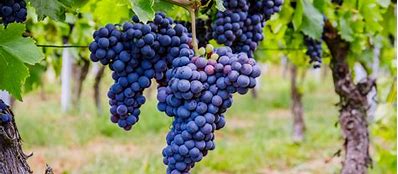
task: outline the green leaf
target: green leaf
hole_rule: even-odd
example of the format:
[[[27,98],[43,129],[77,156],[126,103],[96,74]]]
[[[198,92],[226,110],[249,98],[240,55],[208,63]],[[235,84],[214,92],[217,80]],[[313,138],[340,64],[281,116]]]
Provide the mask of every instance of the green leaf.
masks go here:
[[[323,10],[325,7],[327,3],[326,4],[326,0],[314,0],[313,5],[314,3],[314,7],[320,11],[324,11]]]
[[[378,7],[376,3],[365,3],[361,6],[360,11],[360,12],[364,19],[366,23],[366,28],[369,32],[371,34],[377,33],[383,29],[383,26],[379,24],[383,19],[380,8]]]
[[[171,3],[164,0],[154,0],[154,4],[153,7],[154,11],[158,12],[159,11],[165,12],[172,11],[176,8],[175,7],[174,4]]]
[[[224,12],[226,10],[223,4],[224,1],[222,0],[216,0],[216,8],[220,11]]]
[[[87,9],[89,10],[84,9],[85,11],[90,12],[94,11],[94,18],[98,20],[99,25],[104,25],[110,23],[119,23],[123,20],[129,19],[131,17],[130,13],[131,11],[129,2],[125,1],[104,0],[103,0],[99,2],[94,1],[87,5],[90,5],[90,8],[95,8],[93,9]]]
[[[391,17],[391,16],[395,16],[395,7],[390,6],[387,10],[386,13],[383,14],[383,19],[382,24],[384,27],[383,33],[384,31],[386,34],[390,34],[396,37],[397,25],[397,21],[395,17]]]
[[[0,89],[8,91],[12,96],[21,101],[22,99],[21,92],[21,88],[24,84],[26,79],[29,75],[29,72],[27,67],[19,60],[13,57],[5,52],[0,48]]]
[[[22,100],[21,91],[26,79],[29,75],[28,69],[25,65],[25,63],[32,65],[39,62],[43,57],[43,55],[39,48],[35,46],[34,41],[30,38],[25,38],[21,36],[24,31],[24,25],[20,24],[10,24],[6,29],[0,28],[0,89],[3,89],[7,91],[12,95],[19,100]]]
[[[324,22],[323,20],[323,16],[312,4],[307,1],[309,0],[299,0],[303,2],[303,16],[301,28],[301,31],[312,38],[316,39],[320,39],[322,35],[323,31]]]
[[[42,76],[44,73],[46,69],[46,66],[40,64],[37,64],[33,65],[29,65],[27,66],[29,70],[30,75],[26,80],[24,86],[24,91],[23,91],[25,94],[31,91],[32,91],[43,84]]]
[[[303,18],[303,3],[302,5],[303,1],[302,0],[298,0],[300,1],[297,1],[296,9],[295,9],[292,21],[294,28],[296,31],[301,27]]]
[[[153,5],[154,1],[152,0],[132,0],[132,5],[134,13],[138,16],[139,19],[145,23],[148,21],[152,20],[154,17],[155,13],[153,9]]]
[[[12,24],[7,27],[7,29],[0,29],[0,47],[1,51],[6,52],[13,57],[18,59],[24,63],[27,63],[32,65],[39,62],[44,56],[42,52],[40,50],[34,43],[34,41],[30,38],[26,38],[22,37],[22,33],[23,33],[25,29],[24,25],[20,24]]]
[[[353,31],[351,28],[351,26],[347,20],[346,20],[345,16],[341,16],[339,20],[340,26],[340,31],[341,37],[345,40],[350,42],[354,40]]]
[[[86,4],[89,0],[59,0],[61,3],[67,7],[72,8],[77,8],[81,7]]]
[[[47,16],[55,20],[62,21],[66,20],[65,19],[65,15],[66,11],[64,4],[63,4],[57,0],[30,0],[32,5],[36,10],[39,20],[42,20]]]

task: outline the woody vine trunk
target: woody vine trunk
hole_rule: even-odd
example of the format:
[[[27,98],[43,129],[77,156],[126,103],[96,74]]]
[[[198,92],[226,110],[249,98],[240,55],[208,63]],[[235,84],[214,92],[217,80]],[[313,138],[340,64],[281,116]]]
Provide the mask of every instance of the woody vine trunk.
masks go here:
[[[291,92],[292,104],[291,108],[293,116],[293,141],[295,142],[299,142],[303,141],[304,137],[305,127],[303,112],[302,98],[302,94],[298,88],[297,83],[297,78],[298,74],[297,72],[297,68],[295,65],[291,65],[290,69],[291,75]]]
[[[29,156],[25,155],[22,149],[21,138],[15,123],[14,115],[9,107],[5,112],[12,116],[12,120],[8,123],[4,123],[0,125],[0,173],[9,174],[27,174],[32,173],[28,164],[26,160]],[[4,102],[1,99],[0,102]]]
[[[332,57],[330,65],[332,72],[335,90],[340,98],[338,105],[340,113],[339,118],[339,122],[344,140],[343,148],[345,153],[341,171],[342,174],[364,174],[368,173],[368,168],[371,164],[371,158],[369,154],[369,135],[367,119],[367,110],[369,106],[366,95],[374,85],[374,80],[368,79],[357,84],[354,83],[347,61],[347,57],[349,52],[350,46],[348,42],[344,41],[328,20],[325,24],[325,28],[324,39],[331,53]]]

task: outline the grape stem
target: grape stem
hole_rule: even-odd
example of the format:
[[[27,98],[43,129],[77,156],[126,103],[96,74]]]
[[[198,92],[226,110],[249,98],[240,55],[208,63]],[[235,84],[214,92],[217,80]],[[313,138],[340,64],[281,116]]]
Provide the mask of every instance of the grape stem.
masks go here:
[[[199,1],[199,6],[197,0],[165,0],[171,3],[182,7],[189,11],[191,18],[192,37],[192,45],[196,54],[198,54],[198,45],[196,37],[196,12],[199,7],[200,7],[200,3]]]
[[[193,9],[189,9],[190,14],[191,18],[191,22],[192,34],[192,44],[196,55],[197,53],[198,55],[198,46],[196,34],[196,10],[192,8]]]
[[[36,44],[37,47],[50,48],[86,48],[89,46],[83,45],[48,45]]]

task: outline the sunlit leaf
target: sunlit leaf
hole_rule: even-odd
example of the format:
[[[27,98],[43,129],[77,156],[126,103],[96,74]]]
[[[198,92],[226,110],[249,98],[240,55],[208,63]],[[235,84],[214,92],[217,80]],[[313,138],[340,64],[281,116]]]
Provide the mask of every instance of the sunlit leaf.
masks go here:
[[[140,21],[146,22],[152,20],[154,17],[155,13],[153,9],[153,5],[154,1],[152,0],[132,0],[132,7],[135,14],[139,17]]]
[[[5,29],[0,28],[0,88],[7,91],[18,100],[22,100],[21,91],[26,79],[29,75],[28,69],[25,65],[25,63],[32,65],[40,61],[44,57],[40,50],[36,46],[31,38],[26,38],[22,37],[22,33],[24,32],[25,26],[21,24],[11,24]]]

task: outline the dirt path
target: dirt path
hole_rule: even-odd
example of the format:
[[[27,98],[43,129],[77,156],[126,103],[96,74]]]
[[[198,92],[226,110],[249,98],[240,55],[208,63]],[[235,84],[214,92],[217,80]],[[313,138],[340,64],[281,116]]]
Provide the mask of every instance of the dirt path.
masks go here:
[[[140,156],[137,145],[131,144],[121,144],[115,141],[108,139],[97,139],[92,141],[86,145],[82,146],[77,146],[67,147],[61,146],[49,148],[36,148],[27,150],[35,153],[28,161],[34,173],[44,173],[46,164],[47,163],[53,168],[55,173],[63,173],[66,169],[69,171],[74,171],[80,169],[91,160],[96,158],[96,155],[100,154],[104,152],[111,153],[117,156],[120,155],[136,156]]]

